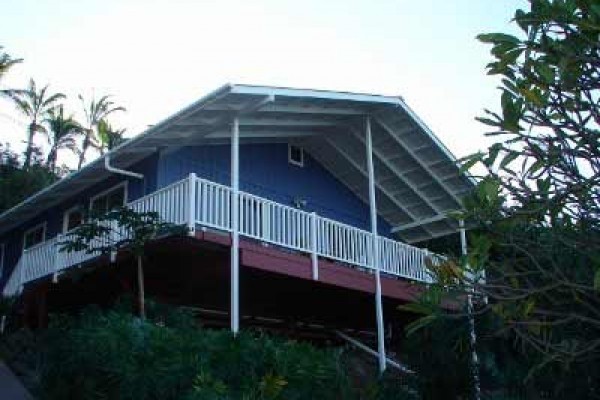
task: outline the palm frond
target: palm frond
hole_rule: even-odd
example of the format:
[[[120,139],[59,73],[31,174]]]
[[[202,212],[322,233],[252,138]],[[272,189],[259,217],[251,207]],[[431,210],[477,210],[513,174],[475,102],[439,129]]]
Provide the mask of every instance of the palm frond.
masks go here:
[[[56,104],[55,103],[66,98],[66,97],[67,96],[62,93],[57,93],[52,95],[42,102],[41,106],[44,107],[52,107]]]
[[[0,46],[0,79],[7,73],[10,68],[17,64],[22,62],[24,60],[22,59],[15,59],[13,58],[2,50],[3,48],[4,47]]]
[[[6,97],[13,102],[18,111],[22,114],[28,117],[32,115],[33,110],[30,104],[25,97],[25,92],[27,92],[23,90],[11,89],[7,89],[0,92]]]

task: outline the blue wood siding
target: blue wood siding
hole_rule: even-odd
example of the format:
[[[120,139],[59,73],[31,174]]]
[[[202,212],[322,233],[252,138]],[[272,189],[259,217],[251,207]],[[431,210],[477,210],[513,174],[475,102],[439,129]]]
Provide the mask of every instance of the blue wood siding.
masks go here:
[[[277,144],[244,144],[240,146],[240,186],[241,190],[264,197],[283,204],[294,206],[297,200],[306,201],[305,211],[314,211],[321,215],[350,225],[369,230],[369,213],[368,206],[305,151],[303,168],[288,163],[288,146],[285,142]],[[186,147],[160,156],[158,175],[158,186],[163,187],[194,172],[199,176],[226,185],[230,185],[230,145],[211,145],[207,146]],[[390,235],[390,226],[380,217],[379,222],[379,233],[386,236]]]
[[[368,206],[307,153],[304,154],[304,167],[299,167],[288,162],[288,146],[285,142],[271,144],[243,144],[240,149],[240,186],[241,190],[261,196],[283,204],[294,206],[299,202],[305,203],[303,209],[369,231],[369,213]],[[230,184],[230,145],[205,145],[207,146],[184,147],[177,150],[151,156],[127,169],[144,174],[144,180],[117,175],[113,175],[109,178],[75,195],[67,201],[30,219],[8,233],[0,236],[0,242],[5,244],[4,270],[0,282],[0,286],[4,284],[22,253],[24,231],[40,223],[47,222],[46,239],[51,238],[62,232],[63,218],[64,212],[77,205],[88,208],[91,197],[124,181],[128,182],[128,201],[131,201],[185,177],[194,171],[198,176],[226,185]],[[385,236],[391,236],[389,223],[379,218],[379,233]]]
[[[0,237],[0,243],[5,243],[5,251],[4,270],[0,282],[0,287],[4,284],[22,254],[24,232],[40,223],[46,222],[46,240],[51,238],[62,232],[64,212],[78,205],[80,205],[87,210],[91,197],[122,182],[127,180],[128,192],[128,202],[156,190],[156,175],[158,156],[153,155],[131,166],[128,170],[145,174],[144,180],[118,175],[113,175],[109,178],[75,195],[67,201],[44,212],[23,223],[23,224]]]

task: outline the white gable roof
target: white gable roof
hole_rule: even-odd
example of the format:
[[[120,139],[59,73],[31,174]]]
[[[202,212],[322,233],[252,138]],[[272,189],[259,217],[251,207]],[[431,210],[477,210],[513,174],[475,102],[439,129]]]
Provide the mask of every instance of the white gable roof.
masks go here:
[[[240,119],[240,134],[242,142],[258,142],[287,141],[301,145],[328,170],[365,202],[368,198],[364,132],[366,116],[371,119],[378,213],[395,228],[399,237],[409,243],[456,232],[457,226],[447,213],[461,208],[460,199],[474,187],[469,177],[460,174],[455,158],[431,131],[399,97],[329,91],[244,85],[225,85],[108,153],[112,164],[120,168],[126,168],[160,149],[228,141],[232,118],[237,115]],[[109,176],[104,166],[105,155],[0,215],[0,233],[11,228]]]

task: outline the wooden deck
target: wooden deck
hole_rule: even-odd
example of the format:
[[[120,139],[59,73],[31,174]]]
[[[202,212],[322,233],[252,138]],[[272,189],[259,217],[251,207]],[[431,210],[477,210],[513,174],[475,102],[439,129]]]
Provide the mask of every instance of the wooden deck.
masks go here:
[[[298,252],[291,252],[274,246],[268,245],[245,239],[240,239],[240,265],[246,267],[316,282],[371,294],[375,294],[375,275],[367,269],[353,268],[323,259],[319,259],[318,265],[319,275],[318,280],[312,280],[312,266],[310,257]],[[406,302],[414,300],[422,290],[424,284],[401,279],[383,274],[382,279],[382,295],[388,298]],[[205,231],[198,231],[195,237],[201,241],[218,244],[224,246],[230,246],[231,241],[229,235]]]
[[[314,327],[312,335],[321,330],[330,332],[334,329],[350,330],[363,337],[375,336],[375,279],[371,271],[319,259],[319,280],[313,280],[311,259],[309,255],[243,238],[240,242],[240,307],[242,327],[274,327],[294,332],[299,326]],[[201,319],[206,326],[227,326],[230,303],[230,234],[211,231],[198,231],[194,237],[175,237],[159,240],[148,248],[145,270],[146,296],[166,303],[191,307],[202,312]],[[118,256],[115,264],[110,264],[106,257],[96,259],[61,276],[58,283],[52,283],[50,277],[26,286],[25,291],[25,319],[30,326],[45,325],[48,312],[68,312],[87,304],[108,305],[124,294],[134,294],[136,289],[135,263],[129,254],[123,253]],[[423,288],[421,283],[408,281],[382,274],[383,303],[387,330],[398,332],[415,317],[397,307],[414,299]]]
[[[443,257],[422,249],[359,229],[355,227],[244,192],[238,193],[239,214],[236,218],[231,213],[233,196],[231,188],[192,175],[129,203],[128,207],[137,212],[157,212],[164,221],[187,226],[190,232],[203,232],[206,228],[227,235],[235,230],[243,240],[268,243],[289,253],[295,252],[317,258],[329,260],[331,265],[342,265],[350,269],[369,269],[379,268],[382,273],[404,280],[426,283],[432,282],[433,277],[429,274],[428,265],[443,263]],[[25,250],[12,270],[3,290],[5,297],[19,294],[23,286],[51,275],[56,277],[68,270],[92,261],[99,255],[85,251],[58,252],[58,244],[66,239],[69,234],[59,234]],[[124,238],[129,234],[126,230],[116,228],[109,236],[97,238],[98,245]],[[239,223],[237,227],[232,226],[234,219]],[[328,268],[322,268],[326,275]]]

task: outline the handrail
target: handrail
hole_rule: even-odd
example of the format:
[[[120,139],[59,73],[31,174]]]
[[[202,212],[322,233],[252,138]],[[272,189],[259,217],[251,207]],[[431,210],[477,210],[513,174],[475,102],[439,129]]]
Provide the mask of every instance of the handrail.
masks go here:
[[[365,230],[325,217],[249,193],[240,191],[239,212],[239,235],[310,254],[313,265],[313,278],[318,278],[318,256],[367,269],[379,268],[381,272],[394,276],[430,283],[433,279],[426,267],[427,260],[435,264],[444,259],[425,250],[381,236],[377,237],[379,252],[375,258],[372,252],[372,234]],[[189,177],[179,180],[127,204],[135,210],[158,212],[165,221],[178,224],[186,224],[193,230],[197,225],[227,232],[231,231],[231,200],[232,191],[230,187],[191,174]],[[100,254],[83,252],[59,252],[55,244],[65,236],[60,234],[52,238],[25,250],[6,283],[3,293],[8,296],[17,293],[25,283],[50,275],[56,276],[63,270],[83,263]]]
[[[355,339],[338,330],[334,331],[338,336],[354,346],[359,349],[375,357],[379,357],[379,353],[366,345]],[[387,357],[386,358],[386,363],[391,366],[404,373],[411,374],[415,374],[415,372],[402,364]]]
[[[148,199],[164,192],[178,185],[181,185],[186,180],[179,180],[161,188],[160,188],[153,192],[143,196],[135,200],[133,200],[127,205],[130,207],[136,203],[140,203]]]

